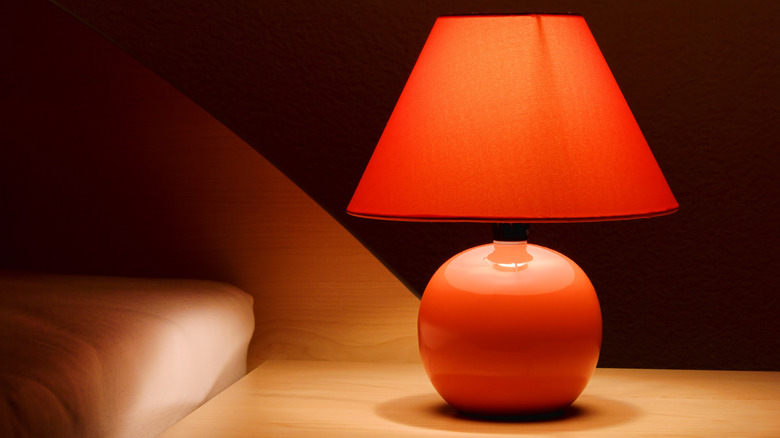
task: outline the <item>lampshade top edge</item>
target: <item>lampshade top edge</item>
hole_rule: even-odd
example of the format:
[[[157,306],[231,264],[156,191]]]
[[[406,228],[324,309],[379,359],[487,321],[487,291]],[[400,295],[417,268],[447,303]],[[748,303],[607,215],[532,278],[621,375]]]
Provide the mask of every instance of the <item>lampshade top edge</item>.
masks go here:
[[[478,17],[503,17],[526,16],[561,16],[584,17],[583,14],[575,12],[543,12],[536,11],[532,12],[501,13],[480,13],[476,12],[472,13],[462,13],[444,14],[437,17],[438,18],[455,18],[462,17],[466,18],[471,17],[477,18]]]

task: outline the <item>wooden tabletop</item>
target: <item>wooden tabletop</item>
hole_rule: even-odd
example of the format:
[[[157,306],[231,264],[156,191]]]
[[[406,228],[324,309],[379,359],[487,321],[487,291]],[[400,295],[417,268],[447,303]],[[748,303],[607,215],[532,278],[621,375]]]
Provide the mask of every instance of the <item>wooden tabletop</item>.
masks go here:
[[[459,414],[447,406],[435,392],[420,364],[356,363],[316,361],[268,361],[171,428],[160,437],[298,437],[499,436],[503,435],[600,437],[659,436],[690,437],[780,437],[780,372],[706,371],[630,369],[598,369],[584,393],[563,416],[554,420],[530,422],[498,422],[473,419]]]

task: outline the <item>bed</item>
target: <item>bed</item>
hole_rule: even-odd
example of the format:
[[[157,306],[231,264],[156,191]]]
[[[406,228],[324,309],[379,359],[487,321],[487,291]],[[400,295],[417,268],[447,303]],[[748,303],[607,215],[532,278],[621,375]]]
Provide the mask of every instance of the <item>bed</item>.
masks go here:
[[[231,285],[199,280],[167,280],[51,275],[0,271],[0,437],[151,437],[157,435],[245,374],[247,349],[254,327],[251,296]]]

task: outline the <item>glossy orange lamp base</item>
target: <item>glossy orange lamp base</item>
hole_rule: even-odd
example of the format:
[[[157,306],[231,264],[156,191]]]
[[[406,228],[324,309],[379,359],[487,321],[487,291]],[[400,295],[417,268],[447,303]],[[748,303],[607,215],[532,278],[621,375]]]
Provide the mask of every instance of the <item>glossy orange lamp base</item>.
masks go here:
[[[570,259],[552,250],[523,241],[497,242],[463,251],[442,265],[431,279],[422,297],[418,318],[419,347],[424,367],[435,389],[452,406],[462,412],[484,416],[524,416],[560,411],[572,404],[585,388],[596,366],[600,350],[602,327],[600,308],[593,286],[583,271]]]

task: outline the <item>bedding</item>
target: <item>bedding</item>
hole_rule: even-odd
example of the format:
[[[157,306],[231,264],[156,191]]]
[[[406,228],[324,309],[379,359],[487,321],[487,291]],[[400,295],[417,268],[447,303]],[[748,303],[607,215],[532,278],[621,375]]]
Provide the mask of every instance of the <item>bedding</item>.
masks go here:
[[[33,274],[0,271],[0,421],[0,437],[152,437],[158,434],[245,374],[247,349],[254,327],[251,296],[231,285],[197,280],[163,280]]]

